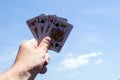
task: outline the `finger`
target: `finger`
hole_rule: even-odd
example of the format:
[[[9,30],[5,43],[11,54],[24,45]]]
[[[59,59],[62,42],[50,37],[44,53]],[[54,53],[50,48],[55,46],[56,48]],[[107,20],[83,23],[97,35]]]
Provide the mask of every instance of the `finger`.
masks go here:
[[[34,38],[33,38],[29,40],[23,40],[23,43],[33,43],[37,44],[37,40]]]
[[[22,47],[23,48],[33,48],[33,49],[37,48],[37,44],[38,44],[37,40],[33,38],[34,39],[27,40],[21,43],[20,48]]]
[[[51,38],[49,37],[45,37],[41,42],[39,45],[39,48],[44,51],[47,51],[50,44]]]
[[[47,71],[47,67],[45,65],[40,71],[39,73],[41,74],[45,74]]]
[[[45,57],[45,61],[44,65],[47,65],[49,63],[50,59],[50,55],[47,53]]]
[[[32,44],[34,48],[37,48],[38,46],[38,41],[37,40],[33,38],[33,39],[30,40],[31,46]]]
[[[46,65],[49,63],[50,59],[50,55],[47,53],[45,57],[45,61],[43,67],[41,67],[43,68],[39,67],[40,72],[38,73],[43,74],[47,71]]]

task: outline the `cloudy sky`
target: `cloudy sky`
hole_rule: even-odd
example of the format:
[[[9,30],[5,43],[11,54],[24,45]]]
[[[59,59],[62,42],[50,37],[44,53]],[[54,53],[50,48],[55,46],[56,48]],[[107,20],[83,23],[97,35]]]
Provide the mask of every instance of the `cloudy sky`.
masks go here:
[[[52,51],[48,51],[51,56],[51,60],[49,65],[48,66],[48,71],[46,74],[42,75],[38,75],[35,80],[116,80],[120,79],[120,25],[120,0],[42,0],[19,0],[21,1],[13,0],[0,0],[0,24],[1,22],[0,29],[0,35],[1,33],[0,42],[0,72],[2,72],[10,68],[13,63],[18,50],[20,44],[25,40],[30,39],[33,37],[31,33],[26,24],[26,20],[27,20],[40,14],[55,14],[60,17],[67,18],[69,23],[73,24],[73,29],[64,46],[60,53],[56,53]]]

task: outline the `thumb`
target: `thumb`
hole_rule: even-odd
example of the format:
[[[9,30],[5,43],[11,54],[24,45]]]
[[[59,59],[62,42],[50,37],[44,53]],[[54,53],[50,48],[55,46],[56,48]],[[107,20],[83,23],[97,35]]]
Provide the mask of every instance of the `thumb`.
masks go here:
[[[39,45],[39,48],[44,51],[48,51],[47,50],[50,44],[51,38],[50,37],[47,37],[43,38],[43,39]]]

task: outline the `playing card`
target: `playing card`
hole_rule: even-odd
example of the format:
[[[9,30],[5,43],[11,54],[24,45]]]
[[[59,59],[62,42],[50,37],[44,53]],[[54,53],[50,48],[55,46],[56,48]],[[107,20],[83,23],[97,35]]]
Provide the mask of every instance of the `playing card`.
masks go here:
[[[51,39],[51,43],[49,47],[50,50],[53,50],[57,52],[61,52],[60,51],[62,48],[69,34],[73,27],[72,25],[65,22],[61,20],[60,20],[56,18],[58,17],[54,18],[53,23],[50,28],[49,30],[46,34],[51,37],[52,41]]]
[[[40,36],[38,41],[41,42],[41,41],[45,36],[45,32],[47,25],[47,16],[43,15],[39,15],[41,16],[38,16],[38,26],[37,26],[40,32],[39,31],[39,36]]]
[[[52,51],[60,52],[60,51],[62,48],[67,38],[73,27],[71,24],[69,24],[67,19],[65,18],[59,17],[55,15],[47,15],[41,14],[43,15],[40,15],[31,19],[27,20],[27,23],[33,35],[37,40],[39,42],[41,42],[42,39],[47,36],[51,37],[51,43],[49,47],[49,50],[54,50]]]
[[[37,22],[37,17],[27,20],[27,22],[26,22],[29,27],[29,28],[31,31],[34,37],[38,40],[39,40],[39,32],[40,32],[37,26],[38,25]]]
[[[59,19],[66,22],[69,21],[65,18],[59,17],[56,15],[51,15],[49,16],[56,17],[58,19]]]

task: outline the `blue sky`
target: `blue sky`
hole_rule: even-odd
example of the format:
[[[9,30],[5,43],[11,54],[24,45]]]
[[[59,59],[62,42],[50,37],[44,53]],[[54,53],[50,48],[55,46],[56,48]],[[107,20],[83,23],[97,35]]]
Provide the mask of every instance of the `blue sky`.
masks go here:
[[[10,68],[14,61],[19,45],[25,40],[29,39],[33,37],[31,33],[26,24],[26,20],[30,19],[31,18],[40,14],[55,14],[60,17],[67,18],[69,23],[73,24],[74,27],[63,48],[61,52],[59,53],[58,54],[52,51],[49,51],[51,58],[50,64],[48,66],[48,71],[46,74],[37,76],[36,80],[116,80],[120,79],[120,63],[119,65],[120,59],[120,21],[120,1],[118,0],[42,0],[19,0],[21,1],[13,0],[0,0],[0,13],[1,11],[0,20],[0,24],[1,22],[0,29],[1,36],[0,39],[0,72],[2,72]]]

